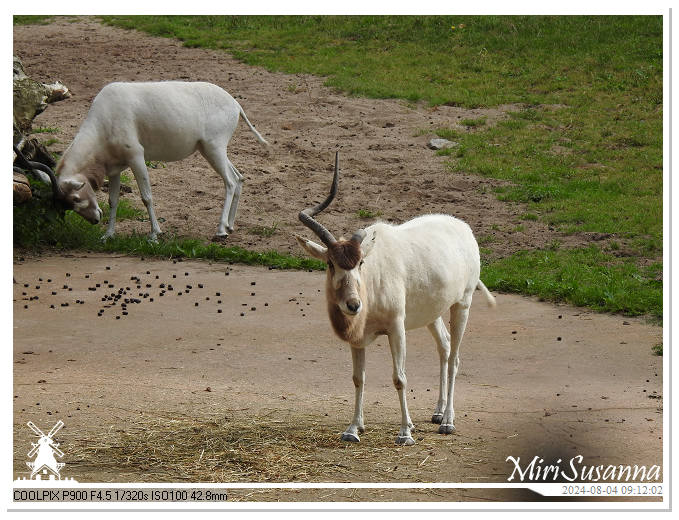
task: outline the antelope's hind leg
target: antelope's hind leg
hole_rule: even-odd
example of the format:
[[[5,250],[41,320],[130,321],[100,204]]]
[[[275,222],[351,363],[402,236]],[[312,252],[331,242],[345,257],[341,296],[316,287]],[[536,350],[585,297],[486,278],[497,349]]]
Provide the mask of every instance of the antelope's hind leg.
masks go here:
[[[441,424],[446,406],[447,400],[448,360],[450,353],[450,336],[443,320],[440,316],[436,321],[429,325],[428,328],[436,343],[438,353],[440,362],[440,375],[439,394],[437,404],[431,420],[435,424]]]
[[[449,434],[455,432],[454,419],[454,385],[459,366],[459,349],[466,326],[470,306],[471,302],[465,302],[452,305],[450,313],[451,319],[450,323],[451,335],[450,347],[451,347],[448,364],[447,401],[439,430],[440,434]]]

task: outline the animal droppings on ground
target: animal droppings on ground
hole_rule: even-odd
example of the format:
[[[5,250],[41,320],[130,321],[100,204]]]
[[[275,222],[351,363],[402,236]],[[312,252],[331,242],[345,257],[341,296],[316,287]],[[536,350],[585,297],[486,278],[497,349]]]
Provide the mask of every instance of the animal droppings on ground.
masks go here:
[[[44,294],[47,298],[46,304],[51,310],[61,309],[65,311],[73,304],[86,306],[86,300],[80,297],[83,291],[96,292],[105,291],[98,300],[99,304],[96,308],[96,317],[106,319],[105,310],[118,307],[120,312],[108,315],[110,319],[120,320],[131,316],[145,305],[154,304],[157,297],[168,296],[173,294],[177,297],[187,295],[193,290],[200,292],[210,287],[202,279],[199,283],[190,281],[194,275],[189,271],[183,271],[186,278],[185,289],[177,291],[167,279],[176,279],[180,273],[152,274],[152,270],[145,270],[143,275],[136,274],[126,275],[130,281],[134,282],[137,289],[145,288],[145,292],[138,292],[131,298],[131,286],[117,287],[115,280],[99,279],[96,272],[84,274],[84,278],[91,284],[79,287],[77,283],[72,286],[60,283],[61,288],[73,292],[75,287],[75,299],[68,301],[49,301],[54,297],[58,297],[58,292],[54,287],[37,285],[30,292],[31,284],[26,282],[21,285],[30,291],[21,291],[21,299],[28,301],[36,301]],[[224,299],[216,299],[211,301],[210,296],[205,296],[205,301],[209,308],[213,301],[215,306],[220,306],[224,303]],[[248,307],[252,311],[258,310],[253,301],[242,303],[242,307]],[[116,266],[104,266],[104,272],[116,271]],[[193,305],[187,303],[188,308],[194,309],[199,306],[199,302],[193,300]],[[46,279],[51,284],[53,279],[42,276],[37,281],[42,283]],[[223,314],[226,309],[216,308],[217,314]],[[213,291],[216,296],[221,297],[223,291]],[[255,297],[256,293],[249,290],[249,297]],[[24,309],[29,309],[29,304],[23,303]],[[250,286],[255,285],[257,281],[249,281]],[[245,312],[239,312],[240,316],[245,316]],[[264,306],[269,307],[268,301]],[[174,264],[181,260],[174,260]],[[28,294],[38,292],[42,294]],[[106,290],[117,289],[110,292]]]

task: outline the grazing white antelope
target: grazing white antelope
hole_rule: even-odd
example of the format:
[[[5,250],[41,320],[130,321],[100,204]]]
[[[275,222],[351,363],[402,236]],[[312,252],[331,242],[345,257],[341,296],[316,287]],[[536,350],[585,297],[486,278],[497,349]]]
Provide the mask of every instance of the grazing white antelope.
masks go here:
[[[114,235],[120,184],[120,173],[129,166],[134,175],[151,222],[150,240],[154,240],[161,231],[154,212],[149,175],[145,161],[177,161],[189,156],[198,150],[225,182],[225,201],[216,237],[225,237],[232,231],[242,187],[243,177],[227,157],[227,147],[241,116],[261,143],[268,144],[247,118],[240,104],[224,90],[210,83],[167,81],[166,82],[112,83],[104,87],[95,98],[86,118],[73,141],[56,167],[57,182],[52,182],[55,196],[91,223],[98,223],[103,216],[94,192],[102,187],[106,176],[109,180],[110,217],[104,239]]]
[[[338,155],[336,155],[334,177],[329,197],[319,205],[301,211],[299,217],[303,224],[313,231],[321,241],[321,245],[297,236],[298,243],[310,255],[327,263],[326,294],[329,317],[335,333],[351,346],[355,392],[355,408],[353,420],[341,437],[346,441],[359,442],[359,432],[364,432],[363,401],[365,374],[365,348],[380,335],[388,335],[393,362],[393,382],[399,396],[402,418],[396,444],[414,445],[411,433],[414,427],[409,415],[406,400],[406,330],[427,326],[436,343],[440,361],[440,395],[431,421],[440,425],[438,433],[449,434],[455,430],[453,400],[455,379],[459,364],[459,347],[465,329],[474,290],[480,289],[490,305],[495,306],[495,299],[479,279],[480,265],[479,248],[470,228],[466,223],[448,215],[430,215],[418,217],[398,226],[379,223],[357,231],[349,240],[337,239],[313,218],[331,203],[337,192],[339,174]],[[441,316],[447,311],[450,315],[450,335]]]

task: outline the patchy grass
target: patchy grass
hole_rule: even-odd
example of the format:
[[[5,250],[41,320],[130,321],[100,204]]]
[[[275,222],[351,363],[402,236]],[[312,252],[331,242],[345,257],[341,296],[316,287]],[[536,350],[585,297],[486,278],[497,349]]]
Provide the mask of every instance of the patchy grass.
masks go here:
[[[657,320],[662,320],[662,281],[657,279],[659,263],[640,269],[632,259],[621,261],[617,257],[601,252],[596,246],[582,249],[564,249],[554,248],[536,251],[523,251],[483,266],[482,278],[487,286],[494,290],[534,295],[549,301],[564,301],[574,305],[587,306],[600,311],[619,313],[632,316],[648,314]]]
[[[149,242],[146,235],[133,234],[129,235],[117,235],[106,241],[101,240],[105,229],[100,225],[91,225],[72,211],[67,211],[62,217],[49,213],[48,217],[41,217],[40,225],[27,225],[25,220],[17,216],[15,207],[14,230],[14,244],[22,248],[38,251],[48,248],[59,250],[83,250],[99,252],[115,252],[138,256],[169,258],[186,258],[259,265],[285,269],[304,269],[325,270],[325,263],[316,260],[280,254],[274,251],[256,252],[237,247],[229,247],[192,238],[163,235],[157,243]],[[135,209],[132,214],[137,214]]]
[[[265,237],[270,237],[274,235],[278,229],[279,225],[276,221],[270,226],[256,226],[249,230],[250,233],[258,236]]]
[[[382,211],[375,211],[364,209],[359,209],[356,213],[357,216],[362,219],[371,219],[376,218],[382,215]]]
[[[142,210],[131,205],[130,201],[120,198],[118,204],[116,215],[116,220],[120,221],[128,219],[139,220],[147,219],[147,214],[146,210]],[[104,222],[107,222],[110,215],[110,208],[107,203],[102,203],[100,206],[104,214],[103,218]]]
[[[55,16],[49,15],[13,15],[13,24],[18,25],[24,25],[35,24],[46,25],[50,23]]]
[[[35,127],[31,129],[31,133],[36,134],[45,134],[43,133],[52,134],[59,133],[61,129],[54,127]]]

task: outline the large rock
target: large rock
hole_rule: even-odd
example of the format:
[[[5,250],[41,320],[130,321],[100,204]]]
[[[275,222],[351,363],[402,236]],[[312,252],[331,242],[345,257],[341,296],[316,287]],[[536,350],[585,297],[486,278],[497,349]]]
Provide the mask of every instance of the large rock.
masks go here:
[[[48,85],[38,82],[30,78],[25,74],[23,66],[19,58],[15,56],[13,58],[13,106],[14,122],[22,133],[26,132],[30,130],[33,118],[46,109],[48,103],[70,97],[70,93],[66,87],[58,81]]]
[[[55,162],[48,150],[38,139],[24,137],[31,132],[33,118],[46,109],[49,103],[70,97],[70,93],[66,87],[58,81],[48,85],[35,81],[26,75],[21,61],[17,56],[13,56],[13,143],[29,159],[54,167]],[[32,194],[28,179],[24,175],[14,171],[13,188],[13,204],[19,204],[31,198]]]
[[[428,147],[435,150],[439,150],[454,147],[459,145],[459,143],[451,141],[446,139],[438,138],[432,138],[428,144]]]
[[[30,187],[29,182],[26,176],[20,173],[14,172],[13,187],[13,200],[14,204],[19,204],[26,201],[32,197],[32,193]]]

